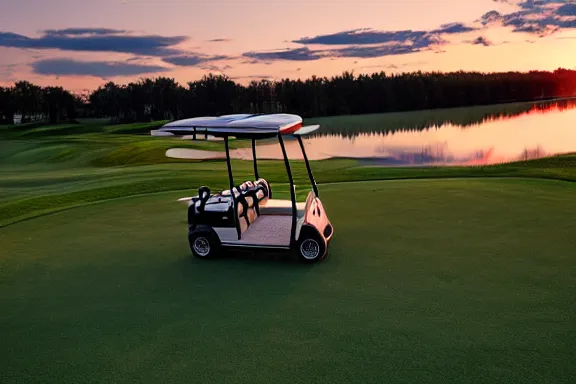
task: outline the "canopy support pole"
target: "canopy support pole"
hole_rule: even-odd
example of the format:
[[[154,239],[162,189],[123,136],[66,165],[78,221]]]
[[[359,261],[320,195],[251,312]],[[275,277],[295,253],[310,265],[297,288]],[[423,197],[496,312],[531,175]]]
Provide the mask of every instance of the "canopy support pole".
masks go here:
[[[316,196],[317,198],[319,195],[317,185],[313,176],[312,172],[306,153],[301,136],[300,135],[296,135],[298,141],[304,157],[305,163],[309,177],[313,189]]]
[[[256,143],[254,137],[252,140],[252,148],[253,162],[254,170],[255,180],[258,180],[259,178],[257,162],[256,153]]]
[[[226,157],[227,166],[229,181],[229,188],[233,205],[233,210],[234,214],[233,217],[239,241],[241,238],[241,230],[239,221],[237,213],[237,203],[234,191],[234,184],[232,172],[230,154],[229,149],[228,136],[225,136],[224,138]]]
[[[295,188],[288,158],[282,136],[279,132],[278,137],[279,141],[282,151],[287,172],[289,178],[292,208],[291,238],[291,246],[296,241],[295,236],[297,217],[297,208],[296,201]]]

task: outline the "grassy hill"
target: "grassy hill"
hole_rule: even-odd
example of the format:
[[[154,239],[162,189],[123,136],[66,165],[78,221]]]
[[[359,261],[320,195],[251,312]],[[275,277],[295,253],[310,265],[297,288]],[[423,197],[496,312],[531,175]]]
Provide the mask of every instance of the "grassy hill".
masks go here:
[[[287,259],[240,253],[209,262],[191,259],[186,238],[186,208],[175,199],[194,194],[201,184],[215,189],[227,187],[226,165],[221,161],[191,161],[165,158],[164,152],[173,146],[221,150],[220,142],[187,142],[138,134],[144,126],[112,127],[94,123],[32,128],[0,133],[0,329],[4,330],[0,350],[3,361],[0,382],[34,383],[93,382],[183,382],[193,380],[205,383],[416,383],[463,382],[488,383],[571,383],[574,376],[574,300],[576,205],[576,154],[484,167],[391,168],[368,166],[359,161],[340,159],[312,162],[321,196],[336,233],[326,261],[305,267]],[[276,197],[289,197],[284,166],[279,160],[260,163],[260,174],[274,184]],[[299,198],[304,198],[309,187],[303,162],[292,161]],[[251,162],[235,160],[233,166],[237,182],[253,178]],[[247,144],[233,141],[234,148]]]
[[[146,134],[126,134],[120,132],[153,129],[160,123],[139,124],[122,127],[91,123],[86,125],[71,124],[20,129],[4,134],[0,147],[0,226],[23,219],[97,201],[138,194],[175,190],[183,190],[191,194],[201,185],[209,185],[215,188],[224,188],[228,184],[224,162],[174,159],[164,156],[167,149],[176,147],[223,151],[223,142],[185,141],[180,139],[152,137]],[[420,167],[400,168],[365,166],[360,161],[349,159],[336,159],[312,162],[318,183],[333,183],[369,180],[471,177],[519,177],[546,178],[576,181],[576,154],[500,165],[469,167]],[[288,183],[282,161],[259,161],[261,174],[272,183]],[[251,161],[233,160],[233,168],[238,181],[254,178]],[[305,193],[308,183],[306,170],[302,161],[291,161],[296,184],[301,185],[300,192]],[[231,140],[231,149],[249,145],[247,140]]]

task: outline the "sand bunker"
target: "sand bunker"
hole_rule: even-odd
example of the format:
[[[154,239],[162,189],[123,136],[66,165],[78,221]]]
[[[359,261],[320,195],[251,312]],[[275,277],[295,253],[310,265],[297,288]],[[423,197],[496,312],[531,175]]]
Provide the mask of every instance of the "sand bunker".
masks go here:
[[[166,156],[171,158],[188,159],[199,159],[203,160],[210,159],[224,159],[226,158],[225,154],[221,152],[201,150],[186,148],[173,148],[166,151]]]

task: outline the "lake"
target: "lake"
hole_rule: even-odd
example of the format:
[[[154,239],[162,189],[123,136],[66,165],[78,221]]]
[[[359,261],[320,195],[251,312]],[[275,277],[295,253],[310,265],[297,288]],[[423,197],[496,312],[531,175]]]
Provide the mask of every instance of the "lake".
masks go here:
[[[340,116],[305,120],[304,124],[321,124],[320,130],[303,140],[309,160],[319,160],[333,158],[356,158],[372,164],[402,166],[427,165],[486,165],[535,158],[576,151],[576,99],[564,99],[544,102],[520,103],[464,108],[353,116]],[[168,157],[191,158],[222,158],[225,154],[189,149],[172,149],[167,152]],[[257,149],[258,159],[282,159],[281,148],[277,142],[273,144],[260,144]],[[286,139],[286,148],[290,159],[302,159],[297,141]],[[250,147],[230,151],[233,158],[250,160],[252,156]]]

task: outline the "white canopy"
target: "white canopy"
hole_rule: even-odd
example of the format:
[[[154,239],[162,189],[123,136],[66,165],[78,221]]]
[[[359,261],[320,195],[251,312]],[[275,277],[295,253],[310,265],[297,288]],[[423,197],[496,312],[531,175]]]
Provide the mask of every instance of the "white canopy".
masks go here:
[[[307,134],[319,128],[319,126],[312,126],[302,127],[302,119],[299,115],[287,114],[234,114],[230,115],[198,117],[180,120],[168,123],[159,129],[151,133],[155,135],[171,134],[175,135],[188,134],[195,132],[204,132],[216,135],[236,135],[259,136],[263,135],[270,136],[280,134]]]

